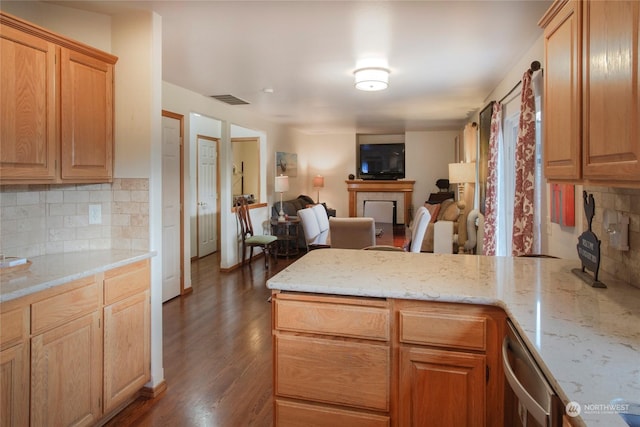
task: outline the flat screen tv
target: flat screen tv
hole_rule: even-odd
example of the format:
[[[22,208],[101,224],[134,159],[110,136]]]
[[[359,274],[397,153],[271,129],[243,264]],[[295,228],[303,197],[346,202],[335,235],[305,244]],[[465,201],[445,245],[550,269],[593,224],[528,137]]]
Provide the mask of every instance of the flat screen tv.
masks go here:
[[[363,144],[359,145],[359,159],[360,163],[358,168],[359,178],[363,179],[380,180],[393,180],[405,178],[405,143],[383,143],[381,144]]]

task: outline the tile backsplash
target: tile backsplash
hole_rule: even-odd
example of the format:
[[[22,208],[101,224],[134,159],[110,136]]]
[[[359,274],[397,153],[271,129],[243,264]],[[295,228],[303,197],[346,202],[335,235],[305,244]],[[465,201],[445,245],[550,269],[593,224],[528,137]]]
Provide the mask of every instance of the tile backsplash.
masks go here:
[[[111,249],[126,249],[147,250],[149,246],[149,190],[148,179],[115,179],[111,184],[11,185],[0,186],[0,253],[9,256],[33,257],[48,254],[88,250]],[[90,208],[99,214],[90,220]]]
[[[601,270],[640,289],[640,189],[626,189],[590,186],[585,186],[584,190],[589,194],[593,194],[596,206],[596,210],[592,225],[593,231],[601,241]],[[605,207],[628,215],[630,219],[629,228],[629,251],[622,251],[611,248],[609,244],[609,237],[604,229],[602,221]],[[582,210],[577,214],[585,215]],[[575,194],[582,200],[582,195]]]

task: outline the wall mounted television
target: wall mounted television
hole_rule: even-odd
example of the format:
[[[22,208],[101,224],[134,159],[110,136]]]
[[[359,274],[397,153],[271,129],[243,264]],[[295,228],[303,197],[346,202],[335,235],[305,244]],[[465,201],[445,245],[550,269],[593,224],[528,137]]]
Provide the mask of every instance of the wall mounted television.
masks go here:
[[[405,178],[405,143],[382,143],[378,144],[359,144],[359,157],[358,178],[367,180],[396,180]]]

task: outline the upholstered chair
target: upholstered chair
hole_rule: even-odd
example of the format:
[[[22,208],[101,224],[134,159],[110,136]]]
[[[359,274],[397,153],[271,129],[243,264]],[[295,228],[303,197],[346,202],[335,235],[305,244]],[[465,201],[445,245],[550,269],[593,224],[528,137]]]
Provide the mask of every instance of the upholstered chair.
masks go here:
[[[375,228],[375,222],[373,218],[363,217],[357,217],[341,218],[329,217],[330,237],[330,242],[331,248],[354,249],[362,249],[369,246],[375,245],[376,241]]]

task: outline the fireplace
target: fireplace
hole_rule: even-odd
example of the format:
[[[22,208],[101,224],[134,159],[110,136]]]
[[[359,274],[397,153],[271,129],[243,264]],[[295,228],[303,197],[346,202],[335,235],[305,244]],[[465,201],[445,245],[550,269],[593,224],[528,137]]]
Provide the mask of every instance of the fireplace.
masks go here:
[[[383,181],[365,180],[346,180],[349,197],[349,217],[363,216],[364,201],[369,200],[381,200],[395,202],[396,208],[396,220],[397,224],[408,224],[411,218],[410,214],[412,201],[413,188],[415,181],[411,180]]]
[[[376,222],[391,223],[397,225],[397,200],[384,200],[386,199],[379,200],[365,199],[363,202],[363,216],[372,217],[374,218]]]

